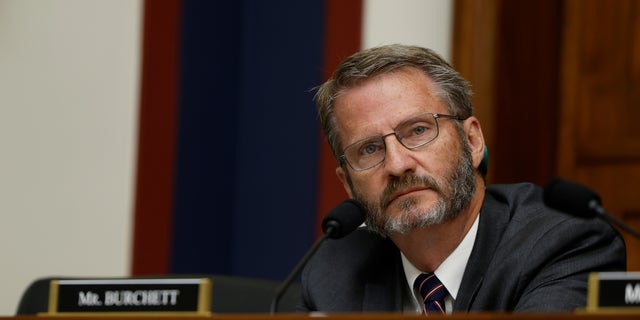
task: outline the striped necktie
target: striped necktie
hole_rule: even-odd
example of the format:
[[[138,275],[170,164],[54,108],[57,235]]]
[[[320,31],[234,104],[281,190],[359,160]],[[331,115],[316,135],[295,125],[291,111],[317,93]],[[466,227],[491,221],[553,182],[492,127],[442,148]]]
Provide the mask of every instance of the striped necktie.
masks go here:
[[[444,299],[449,293],[437,277],[432,273],[423,273],[418,276],[414,283],[414,288],[419,292],[423,299],[424,305],[424,311],[427,315],[432,314],[445,314],[445,306]]]

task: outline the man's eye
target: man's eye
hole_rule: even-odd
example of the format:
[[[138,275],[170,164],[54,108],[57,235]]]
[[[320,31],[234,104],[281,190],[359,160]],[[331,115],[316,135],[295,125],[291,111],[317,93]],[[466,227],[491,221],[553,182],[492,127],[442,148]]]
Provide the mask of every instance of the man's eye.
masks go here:
[[[360,149],[360,155],[365,156],[374,154],[382,149],[382,147],[380,144],[372,143],[371,143],[363,145]]]
[[[428,129],[429,128],[427,128],[423,126],[415,126],[412,131],[413,135],[420,135],[425,134]]]

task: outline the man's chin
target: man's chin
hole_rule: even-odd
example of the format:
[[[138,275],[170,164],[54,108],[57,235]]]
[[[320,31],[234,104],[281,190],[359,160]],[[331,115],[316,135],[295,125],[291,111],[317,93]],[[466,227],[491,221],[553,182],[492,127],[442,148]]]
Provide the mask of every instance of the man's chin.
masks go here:
[[[383,236],[391,238],[395,236],[402,236],[410,233],[420,227],[414,224],[403,222],[388,222],[384,228],[380,232]]]
[[[446,214],[444,208],[436,205],[435,207],[413,207],[402,210],[393,210],[396,212],[387,212],[392,219],[386,219],[378,225],[384,224],[384,226],[380,229],[384,235],[390,237],[394,235],[404,235],[416,230],[421,229],[446,222],[454,217]]]
[[[386,208],[385,212],[386,216],[393,217],[393,219],[405,219],[412,220],[416,219],[427,212],[433,212],[437,200],[427,199],[423,197],[406,197],[408,198],[399,199],[393,202]]]
[[[412,210],[411,212],[397,212],[389,219],[382,219],[376,223],[374,223],[376,231],[384,236],[391,237],[395,235],[404,235],[420,228],[424,227],[424,217],[420,216],[423,214],[430,214],[423,211]]]

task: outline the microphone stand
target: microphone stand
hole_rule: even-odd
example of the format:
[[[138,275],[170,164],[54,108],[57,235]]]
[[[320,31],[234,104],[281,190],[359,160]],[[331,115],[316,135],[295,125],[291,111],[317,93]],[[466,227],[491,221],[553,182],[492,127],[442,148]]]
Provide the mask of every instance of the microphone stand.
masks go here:
[[[277,289],[276,288],[275,294],[270,307],[270,311],[271,315],[276,314],[279,301],[284,293],[291,283],[295,278],[301,271],[308,261],[317,250],[322,242],[323,243],[332,233],[334,228],[330,225],[325,231],[324,235],[316,241],[294,268],[289,275]]]
[[[279,301],[283,294],[297,275],[298,275],[306,264],[324,241],[328,238],[338,239],[354,231],[358,226],[362,224],[365,219],[365,209],[356,201],[352,199],[347,199],[340,204],[335,208],[329,212],[323,220],[323,236],[317,240],[298,263],[293,270],[281,285],[276,289],[275,294],[270,307],[271,315],[276,313]]]
[[[603,219],[625,231],[633,236],[638,239],[640,239],[640,231],[635,230],[625,223],[614,216],[610,214],[608,214],[598,202],[592,199],[589,203],[589,208],[593,210],[599,217]]]

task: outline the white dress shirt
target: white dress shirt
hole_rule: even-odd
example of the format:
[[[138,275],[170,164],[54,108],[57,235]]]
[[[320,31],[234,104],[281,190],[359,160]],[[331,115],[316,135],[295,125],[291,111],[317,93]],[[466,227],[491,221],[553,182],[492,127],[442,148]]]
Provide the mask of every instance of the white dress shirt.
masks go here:
[[[434,272],[449,293],[445,299],[445,309],[447,314],[452,314],[453,303],[456,299],[463,275],[474,244],[478,227],[479,213],[471,228],[457,247],[442,263]],[[407,282],[411,292],[409,296],[414,298],[404,303],[404,312],[413,313],[422,313],[424,308],[420,293],[413,289],[413,285],[419,274],[423,273],[410,263],[402,252],[401,254],[402,262]]]

